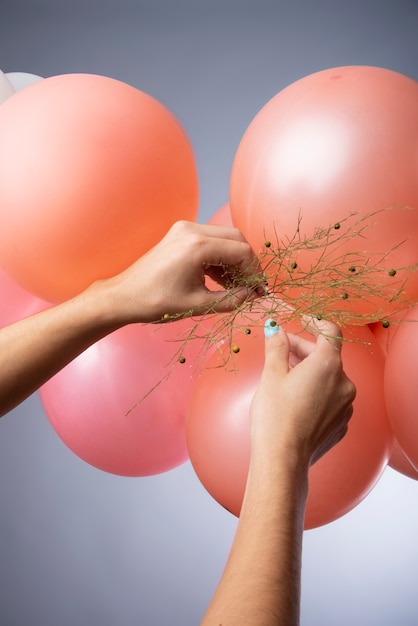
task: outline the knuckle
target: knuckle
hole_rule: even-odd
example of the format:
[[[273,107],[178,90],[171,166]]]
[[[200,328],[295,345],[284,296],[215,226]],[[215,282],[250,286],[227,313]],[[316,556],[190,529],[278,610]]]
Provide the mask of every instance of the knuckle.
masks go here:
[[[187,239],[187,243],[185,240],[185,242],[190,249],[190,250],[199,249],[205,245],[206,244],[206,240],[204,236],[196,232],[189,232]]]
[[[335,350],[329,354],[321,360],[322,366],[325,372],[329,373],[330,375],[339,376],[342,370],[342,364],[341,359],[339,353]]]
[[[234,236],[237,239],[242,241],[243,242],[247,243],[247,242],[244,236],[241,231],[237,228],[233,226],[231,228],[231,232]]]
[[[346,393],[347,397],[351,402],[355,399],[357,391],[355,384],[350,379],[346,377]]]
[[[339,441],[341,441],[346,435],[348,431],[348,423],[345,423],[340,430],[339,437]]]
[[[180,234],[189,232],[191,228],[191,223],[186,220],[178,220],[171,226],[170,231],[175,234]]]

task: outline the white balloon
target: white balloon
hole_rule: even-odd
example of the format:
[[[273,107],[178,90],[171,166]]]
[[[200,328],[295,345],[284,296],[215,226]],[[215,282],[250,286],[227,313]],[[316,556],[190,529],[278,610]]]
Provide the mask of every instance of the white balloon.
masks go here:
[[[5,74],[6,77],[13,87],[16,92],[26,87],[43,79],[43,77],[34,74],[22,72],[10,72]]]
[[[4,73],[0,69],[0,105],[7,99],[15,93],[15,89],[14,88],[10,81]]]

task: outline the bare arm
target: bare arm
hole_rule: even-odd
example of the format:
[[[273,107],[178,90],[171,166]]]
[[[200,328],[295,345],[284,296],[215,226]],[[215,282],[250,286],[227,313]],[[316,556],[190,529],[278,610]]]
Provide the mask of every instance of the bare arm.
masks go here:
[[[187,222],[177,222],[161,242],[125,271],[115,277],[97,282],[75,298],[11,325],[0,330],[0,416],[10,410],[34,391],[48,379],[89,346],[111,332],[129,323],[161,321],[165,314],[171,315],[183,312],[203,313],[209,310],[227,311],[247,297],[251,287],[228,288],[238,274],[248,274],[250,284],[252,275],[256,282],[259,266],[251,248],[239,231],[230,227],[200,225]],[[219,292],[208,291],[205,286],[205,273],[220,282]]]
[[[245,495],[234,541],[221,581],[202,622],[202,626],[296,626],[299,622],[302,537],[308,486],[309,466],[344,436],[351,415],[355,389],[342,370],[339,339],[327,339],[320,334],[316,343],[280,332],[266,341],[266,361],[260,384],[251,405],[251,459]],[[335,336],[339,330],[330,325],[323,325],[323,331]],[[298,363],[293,367],[289,366],[290,350]]]

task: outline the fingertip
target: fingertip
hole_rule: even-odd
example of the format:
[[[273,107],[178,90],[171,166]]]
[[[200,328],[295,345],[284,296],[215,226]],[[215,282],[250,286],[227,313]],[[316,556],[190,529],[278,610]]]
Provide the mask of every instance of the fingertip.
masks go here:
[[[331,323],[326,323],[320,330],[317,337],[317,342],[330,344],[334,348],[341,352],[343,340],[343,334],[340,328],[335,325]]]
[[[280,328],[277,322],[272,318],[268,318],[265,323],[264,326],[264,334],[266,339],[268,339],[275,335],[279,332],[279,328]]]
[[[265,362],[267,367],[274,368],[275,373],[282,372],[287,372],[289,368],[289,340],[287,334],[274,319],[270,318],[266,320],[264,325],[265,343]]]
[[[330,321],[303,315],[302,320],[305,330],[306,330],[316,337],[318,342],[326,341],[327,343],[332,345],[336,348],[341,349],[343,336],[342,330],[337,325]]]
[[[264,333],[267,345],[266,350],[274,352],[278,347],[284,345],[289,346],[289,339],[286,332],[280,326],[272,317],[266,320],[264,327]]]

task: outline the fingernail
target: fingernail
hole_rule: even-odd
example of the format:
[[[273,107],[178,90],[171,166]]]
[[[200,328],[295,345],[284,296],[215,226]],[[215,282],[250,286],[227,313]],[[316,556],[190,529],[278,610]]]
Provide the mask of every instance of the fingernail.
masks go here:
[[[260,297],[267,296],[269,293],[268,286],[268,282],[265,280],[258,282],[254,289],[255,293]]]
[[[260,285],[255,288],[255,292],[258,297],[263,297],[268,295],[268,290],[266,286],[264,285]]]
[[[279,325],[277,323],[273,318],[269,318],[265,323],[264,328],[264,333],[266,338],[269,338],[278,333],[279,329]]]

